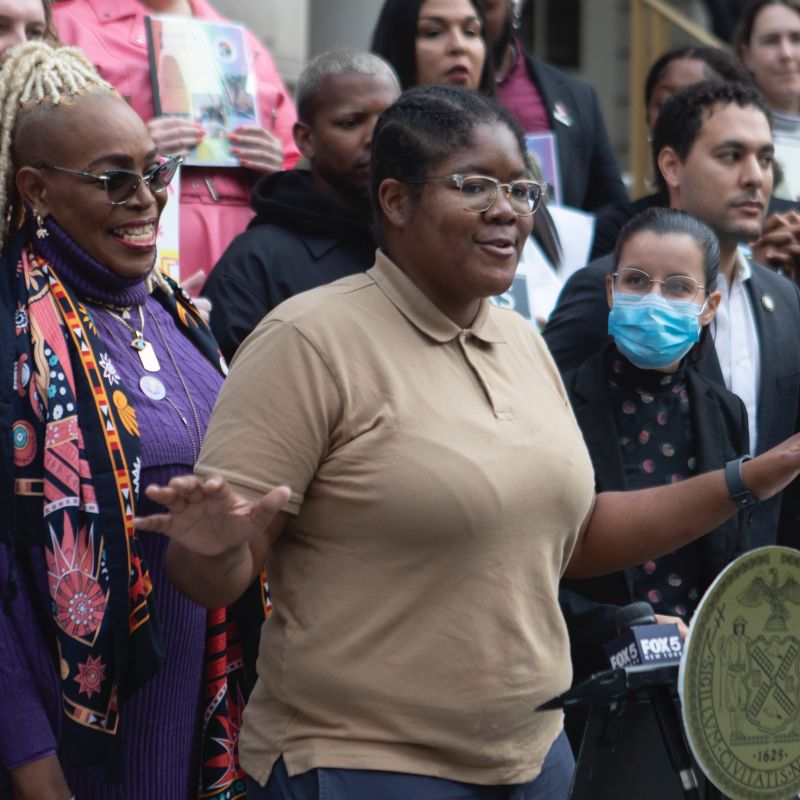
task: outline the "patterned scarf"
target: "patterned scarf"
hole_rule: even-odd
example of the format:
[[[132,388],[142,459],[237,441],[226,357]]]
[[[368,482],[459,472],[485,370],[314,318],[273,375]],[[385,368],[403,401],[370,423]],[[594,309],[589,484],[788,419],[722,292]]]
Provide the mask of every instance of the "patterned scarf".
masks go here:
[[[77,766],[118,765],[120,705],[158,672],[163,656],[162,638],[153,603],[151,582],[134,527],[141,466],[138,420],[132,398],[122,384],[109,385],[95,355],[104,351],[90,312],[57,275],[53,266],[26,247],[17,266],[17,285],[13,427],[17,537],[44,546],[52,617],[57,643],[63,713],[61,745],[65,760]],[[246,796],[237,747],[242,711],[254,679],[253,658],[244,659],[238,631],[247,629],[246,641],[256,639],[269,605],[262,577],[234,608],[208,612],[201,743],[202,772],[198,784],[198,798],[242,798]],[[172,314],[177,326],[214,365],[225,365],[211,334],[184,291],[166,279],[158,284],[153,296]]]

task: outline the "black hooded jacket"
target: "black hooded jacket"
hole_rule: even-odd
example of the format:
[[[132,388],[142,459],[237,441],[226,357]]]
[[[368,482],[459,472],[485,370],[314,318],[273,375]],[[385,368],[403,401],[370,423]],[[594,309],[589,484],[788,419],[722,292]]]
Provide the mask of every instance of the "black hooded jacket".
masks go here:
[[[369,223],[343,207],[331,195],[316,187],[309,171],[296,169],[277,173],[261,179],[254,188],[251,204],[256,213],[247,230],[234,239],[212,271],[201,293],[212,301],[210,325],[226,358],[230,360],[240,344],[264,316],[283,301],[296,294],[371,267],[374,261],[375,245]]]

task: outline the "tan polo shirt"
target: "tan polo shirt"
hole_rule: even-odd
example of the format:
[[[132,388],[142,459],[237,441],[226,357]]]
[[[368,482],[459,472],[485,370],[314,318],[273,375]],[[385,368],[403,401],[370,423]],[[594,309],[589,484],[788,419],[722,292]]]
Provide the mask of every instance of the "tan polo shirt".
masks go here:
[[[566,628],[557,603],[557,586],[593,497],[593,468],[558,375],[542,341],[522,317],[484,302],[472,327],[464,331],[442,314],[390,260],[380,253],[373,269],[294,297],[274,310],[243,344],[219,396],[197,468],[199,474],[221,473],[243,494],[254,499],[282,482],[292,487],[291,516],[267,563],[274,610],[263,628],[258,663],[259,679],[247,707],[240,742],[241,764],[262,785],[281,753],[291,776],[319,766],[400,771],[480,784],[517,783],[533,779],[563,723],[560,712],[535,713],[534,708],[570,686],[571,669]]]

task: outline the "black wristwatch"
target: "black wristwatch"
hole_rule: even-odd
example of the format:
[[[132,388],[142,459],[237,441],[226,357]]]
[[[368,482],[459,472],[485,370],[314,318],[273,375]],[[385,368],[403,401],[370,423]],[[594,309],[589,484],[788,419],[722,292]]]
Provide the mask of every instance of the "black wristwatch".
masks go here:
[[[758,503],[758,499],[753,494],[744,482],[742,475],[742,464],[747,461],[751,460],[751,456],[747,455],[730,461],[725,466],[725,479],[731,500],[735,503],[740,510],[744,510],[750,508]]]

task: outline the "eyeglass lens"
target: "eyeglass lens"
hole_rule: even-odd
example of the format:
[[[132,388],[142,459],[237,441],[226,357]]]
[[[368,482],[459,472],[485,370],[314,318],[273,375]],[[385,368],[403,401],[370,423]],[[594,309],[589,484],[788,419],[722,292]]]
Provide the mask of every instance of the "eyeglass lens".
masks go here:
[[[649,293],[653,284],[659,284],[662,288],[662,295],[667,298],[679,300],[693,300],[699,290],[700,286],[695,280],[687,276],[672,276],[663,281],[654,280],[646,273],[636,269],[629,268],[618,271],[616,279],[616,286],[622,293],[644,295]]]
[[[105,184],[109,200],[115,204],[122,204],[131,198],[136,192],[142,179],[146,182],[152,192],[160,192],[164,191],[174,176],[179,164],[178,159],[170,159],[159,165],[143,176],[127,170],[109,170],[104,173],[106,179]]]
[[[498,183],[491,178],[479,176],[464,177],[460,190],[463,205],[466,210],[477,212],[487,211],[495,201],[498,190]],[[522,180],[512,182],[506,192],[512,207],[519,215],[531,215],[537,208],[541,198],[541,188],[536,182]]]

